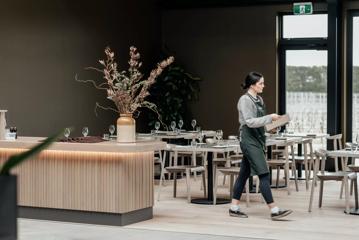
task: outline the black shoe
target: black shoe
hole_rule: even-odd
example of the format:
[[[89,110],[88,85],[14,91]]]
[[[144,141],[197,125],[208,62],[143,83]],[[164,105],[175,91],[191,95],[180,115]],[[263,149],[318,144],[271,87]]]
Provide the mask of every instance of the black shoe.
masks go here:
[[[238,210],[236,211],[232,211],[234,210],[229,209],[229,215],[233,217],[246,218],[248,218],[248,214],[247,216],[245,213]]]
[[[274,220],[278,220],[292,213],[293,212],[292,210],[278,209],[280,210],[276,213],[271,213],[271,219]]]

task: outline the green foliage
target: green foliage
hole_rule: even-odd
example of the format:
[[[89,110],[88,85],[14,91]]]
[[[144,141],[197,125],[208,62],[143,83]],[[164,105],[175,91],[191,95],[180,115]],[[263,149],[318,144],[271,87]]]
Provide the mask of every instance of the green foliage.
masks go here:
[[[286,89],[287,91],[306,92],[327,92],[327,66],[315,66],[311,67],[297,66],[287,66],[286,70],[287,84]]]
[[[327,92],[327,67],[325,66],[301,67],[303,66],[287,66],[286,70],[287,82],[287,91],[304,92]],[[353,93],[359,93],[359,66],[353,66]]]
[[[355,93],[359,93],[359,66],[354,66],[353,69],[353,92]]]
[[[62,135],[63,135],[64,130],[46,139],[41,143],[35,146],[29,150],[25,152],[12,156],[6,161],[0,171],[0,176],[3,175],[10,175],[10,173],[11,169],[15,167],[31,157],[39,153],[43,150],[45,149],[53,143],[56,139]]]
[[[177,124],[181,118],[184,122],[184,128],[189,128],[192,117],[189,108],[189,102],[198,100],[200,88],[199,83],[201,79],[192,75],[184,70],[184,69],[175,62],[163,71],[161,75],[157,78],[156,82],[151,89],[149,100],[155,104],[161,117],[162,124],[169,125],[171,121],[176,121]],[[154,124],[158,119],[157,113],[149,112],[149,126],[153,129]],[[167,126],[160,127],[166,129]]]

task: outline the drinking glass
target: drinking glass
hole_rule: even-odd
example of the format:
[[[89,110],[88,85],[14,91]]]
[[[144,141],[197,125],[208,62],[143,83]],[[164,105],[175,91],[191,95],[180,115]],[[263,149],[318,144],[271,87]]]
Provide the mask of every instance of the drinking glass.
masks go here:
[[[82,131],[82,135],[85,137],[87,137],[88,133],[89,135],[89,131],[88,127],[83,127]]]
[[[110,136],[113,136],[116,129],[114,125],[110,125],[109,128]]]
[[[358,149],[359,139],[359,133],[357,133],[356,136],[355,140],[356,144],[355,151],[356,153]]]
[[[196,124],[197,126],[197,122],[194,118],[191,122],[191,125],[193,129],[194,132],[195,129]]]
[[[181,129],[184,123],[182,119],[180,121],[179,119],[178,126],[181,132]]]
[[[161,122],[157,121],[156,120],[155,125],[156,132],[158,132],[158,131],[160,127],[160,123]]]
[[[66,137],[67,141],[69,137],[71,132],[70,128],[65,128],[64,132],[64,136]]]
[[[197,138],[200,144],[201,143],[202,143],[204,136],[203,131],[199,131],[198,136],[197,134]]]
[[[223,137],[223,131],[221,130],[217,130],[216,132],[216,136],[217,140],[221,140]]]
[[[176,126],[176,122],[174,121],[172,121],[170,125],[170,126],[173,132],[175,130]]]

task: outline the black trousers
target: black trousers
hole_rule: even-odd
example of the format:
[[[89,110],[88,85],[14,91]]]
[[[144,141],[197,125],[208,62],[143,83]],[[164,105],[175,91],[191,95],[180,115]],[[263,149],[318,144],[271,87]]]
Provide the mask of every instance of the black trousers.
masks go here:
[[[244,156],[240,166],[240,170],[239,175],[236,180],[233,191],[233,198],[239,200],[240,200],[242,194],[246,183],[248,178],[250,177],[250,164],[246,157]],[[258,176],[260,181],[260,190],[267,204],[274,203],[273,198],[271,190],[269,173],[267,173]]]

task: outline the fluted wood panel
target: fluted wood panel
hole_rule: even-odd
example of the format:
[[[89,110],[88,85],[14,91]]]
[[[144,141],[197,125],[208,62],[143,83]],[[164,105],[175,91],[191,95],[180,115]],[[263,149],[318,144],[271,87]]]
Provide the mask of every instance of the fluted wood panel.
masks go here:
[[[153,206],[153,152],[129,153],[106,153],[59,151],[49,150],[43,152],[34,159],[29,160],[15,169],[14,172],[18,177],[18,187],[19,205],[24,206],[53,208],[75,210],[115,213],[124,213]],[[0,149],[0,164],[11,155],[24,151],[16,149]]]

